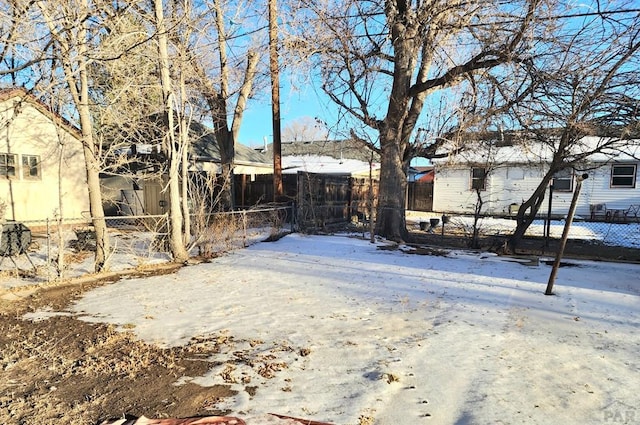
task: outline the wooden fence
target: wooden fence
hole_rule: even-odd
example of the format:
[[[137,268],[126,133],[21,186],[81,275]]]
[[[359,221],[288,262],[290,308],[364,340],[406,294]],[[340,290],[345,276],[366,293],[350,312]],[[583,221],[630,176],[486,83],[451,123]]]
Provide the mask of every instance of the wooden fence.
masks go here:
[[[417,211],[433,211],[433,182],[410,182],[408,186],[407,209]]]
[[[378,193],[377,180],[370,191],[369,178],[355,178],[347,175],[320,174],[299,172],[295,175],[283,175],[284,201],[294,202],[297,208],[296,213],[296,218],[298,225],[304,228],[317,227],[324,227],[335,223],[348,222],[355,219],[362,221],[369,219],[369,208],[372,198],[375,206]],[[273,177],[270,175],[257,176],[253,181],[241,180],[243,176],[237,176],[236,185],[236,204],[240,206],[249,206],[273,201]]]

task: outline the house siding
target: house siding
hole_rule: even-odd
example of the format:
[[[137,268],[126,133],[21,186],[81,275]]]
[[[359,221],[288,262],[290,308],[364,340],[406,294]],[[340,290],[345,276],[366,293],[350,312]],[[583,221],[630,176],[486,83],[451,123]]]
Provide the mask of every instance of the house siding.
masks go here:
[[[519,205],[531,195],[544,175],[544,170],[542,166],[512,164],[494,169],[487,178],[486,190],[481,192],[483,203],[482,213],[490,215],[509,215],[509,206],[514,203]],[[632,205],[640,205],[640,191],[638,183],[640,165],[636,167],[636,188],[610,188],[611,164],[602,164],[597,168],[589,172],[589,178],[585,180],[579,197],[576,212],[577,216],[590,217],[590,206],[594,204],[606,204],[606,209],[627,209]],[[434,211],[446,213],[472,214],[477,201],[476,191],[470,189],[470,172],[472,165],[456,165],[436,166],[434,190]],[[554,191],[551,214],[555,216],[564,216],[568,211],[574,192],[566,192]],[[546,215],[548,208],[548,198],[541,207],[539,214]],[[637,164],[635,161],[628,164]]]
[[[589,173],[590,175],[589,179],[584,182],[583,191],[588,198],[589,204],[605,204],[608,209],[626,209],[633,205],[640,205],[640,189],[638,180],[640,177],[639,168],[640,170],[640,163],[630,161],[623,164],[636,165],[635,188],[619,188],[611,187],[611,176],[612,164],[607,164]],[[622,163],[613,163],[617,165]]]
[[[486,189],[480,192],[483,203],[482,212],[486,214],[505,215],[509,214],[509,206],[514,203],[522,203],[522,193],[531,193],[536,187],[541,175],[534,169],[526,169],[514,167],[501,167],[491,171],[487,178]],[[473,214],[478,199],[476,192],[470,188],[470,174],[471,166],[458,166],[454,167],[436,167],[434,190],[434,210],[446,213],[454,213]],[[517,175],[515,170],[522,170]]]
[[[0,198],[6,205],[5,219],[20,221],[44,220],[61,213],[63,217],[81,217],[82,213],[89,210],[88,194],[81,142],[63,125],[58,125],[38,107],[23,97],[14,96],[0,101],[0,153],[17,154],[16,175],[13,179],[0,175]],[[25,179],[23,174],[22,155],[38,155],[40,162],[40,174],[38,178]]]

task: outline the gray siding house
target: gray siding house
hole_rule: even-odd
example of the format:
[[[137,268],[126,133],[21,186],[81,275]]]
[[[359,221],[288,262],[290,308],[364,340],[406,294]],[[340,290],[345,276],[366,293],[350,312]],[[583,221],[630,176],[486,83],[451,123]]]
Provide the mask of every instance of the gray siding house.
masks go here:
[[[506,216],[513,215],[519,205],[531,195],[548,168],[548,155],[543,148],[536,149],[529,145],[469,149],[456,155],[434,161],[434,211],[445,213],[472,214],[480,193],[483,203],[482,212],[487,215]],[[640,140],[633,140],[626,143],[627,151],[593,155],[580,165],[579,170],[568,169],[556,175],[553,182],[552,216],[565,216],[574,193],[576,173],[588,173],[589,177],[583,184],[575,214],[584,218],[620,220],[640,218],[640,192],[639,177]],[[598,136],[583,139],[584,144],[598,143]],[[542,209],[546,215],[546,203]]]

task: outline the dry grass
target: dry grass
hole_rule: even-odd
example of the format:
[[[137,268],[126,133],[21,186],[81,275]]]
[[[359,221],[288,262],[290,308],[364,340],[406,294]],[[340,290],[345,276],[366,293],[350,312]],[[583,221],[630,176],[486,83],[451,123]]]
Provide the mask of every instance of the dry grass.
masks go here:
[[[242,228],[242,224],[238,216],[231,214],[218,214],[213,216],[206,222],[197,227],[194,232],[197,236],[196,240],[193,244],[197,247],[199,256],[203,258],[213,258],[217,256],[222,252],[228,251],[235,247],[239,240],[237,234]]]
[[[205,344],[194,343],[184,347],[164,349],[138,341],[131,333],[119,331],[113,326],[83,323],[70,316],[61,316],[35,322],[21,319],[23,311],[2,311],[0,318],[0,424],[59,423],[74,425],[87,425],[109,416],[118,416],[123,412],[151,416],[187,416],[197,414],[211,414],[212,402],[233,393],[222,387],[205,388],[192,385],[175,386],[182,376],[200,376],[212,366],[206,359],[221,347],[216,342]],[[221,338],[221,344],[228,342],[230,338]]]

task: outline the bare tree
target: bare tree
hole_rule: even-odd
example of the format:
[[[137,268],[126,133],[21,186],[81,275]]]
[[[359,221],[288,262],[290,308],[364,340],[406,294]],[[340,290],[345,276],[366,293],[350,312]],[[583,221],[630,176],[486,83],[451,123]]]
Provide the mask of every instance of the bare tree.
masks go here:
[[[164,108],[160,83],[154,84],[158,75],[157,47],[153,42],[152,18],[147,11],[137,12],[131,11],[109,22],[109,31],[101,34],[99,39],[101,60],[92,61],[89,68],[92,84],[91,96],[94,103],[93,114],[100,128],[99,134],[104,164],[103,171],[112,174],[125,174],[128,167],[135,174],[136,165],[144,168],[144,164],[135,164],[138,160],[134,154],[128,159],[123,154],[133,145],[144,143],[154,145],[161,143],[155,136],[157,124],[151,117]],[[149,174],[149,167],[144,170]]]
[[[95,229],[96,237],[95,271],[103,271],[110,249],[109,240],[102,202],[99,177],[100,168],[99,149],[94,139],[94,125],[91,113],[91,106],[89,94],[90,86],[88,67],[91,60],[94,33],[103,29],[97,23],[95,28],[90,28],[91,17],[99,17],[106,10],[99,7],[109,7],[109,3],[103,4],[90,3],[86,0],[70,0],[58,2],[36,2],[37,6],[43,17],[53,43],[55,55],[62,69],[65,81],[77,112],[81,132],[87,176],[92,223]]]
[[[235,143],[245,107],[251,93],[259,57],[249,50],[246,59],[247,64],[240,67],[244,59],[227,57],[227,44],[237,47],[235,39],[245,37],[236,33],[240,20],[229,24],[234,12],[226,10],[226,3],[219,1],[208,3],[186,1],[153,3],[151,10],[143,3],[132,3],[134,12],[129,16],[123,17],[101,41],[108,46],[114,59],[96,70],[106,89],[101,100],[104,105],[118,105],[118,108],[105,108],[109,113],[104,115],[109,128],[115,129],[108,138],[121,141],[111,148],[145,140],[154,140],[160,132],[164,135],[164,153],[160,159],[158,174],[169,175],[167,190],[172,198],[180,199],[181,223],[174,214],[179,205],[171,202],[172,232],[180,230],[184,245],[191,245],[191,217],[189,194],[194,193],[189,187],[190,151],[191,139],[203,137],[203,132],[192,128],[194,118],[198,117],[214,124],[211,131],[215,136],[221,157],[221,178],[216,181],[223,186],[224,202],[216,202],[216,207],[223,204],[228,208],[232,202],[231,186]],[[153,43],[155,50],[162,53],[154,58],[149,52],[149,42]],[[147,84],[158,76],[156,69],[160,69],[160,85]],[[158,120],[151,112],[161,110],[163,118]],[[156,13],[162,5],[164,9],[161,22]],[[114,164],[121,173],[123,163],[119,161]],[[172,184],[178,185],[178,196],[174,196],[175,190]],[[234,100],[235,106],[232,113],[229,106]],[[231,25],[229,34],[225,25]]]
[[[303,141],[313,141],[326,140],[328,136],[328,132],[324,124],[317,119],[309,116],[303,116],[288,123],[283,130],[283,140],[290,142]]]
[[[213,38],[217,59],[211,59],[211,52],[204,52],[196,46],[190,49],[188,55],[191,68],[197,77],[197,85],[207,104],[220,154],[225,196],[219,205],[233,208],[234,199],[233,188],[233,172],[235,156],[235,147],[247,102],[251,95],[257,73],[260,57],[257,49],[248,35],[244,35],[249,44],[239,43],[243,32],[249,32],[250,28],[242,29],[239,34],[237,28],[228,29],[228,26],[235,27],[248,24],[248,15],[237,7],[247,8],[246,4],[233,8],[231,4],[218,0],[213,0],[206,3],[206,7],[211,11],[215,24],[213,34],[203,31],[207,36]],[[230,45],[235,47],[234,59],[229,59],[228,52]],[[244,15],[244,19],[239,18]]]
[[[512,110],[514,118],[523,129],[536,149],[549,152],[545,174],[531,196],[522,203],[517,214],[517,227],[508,243],[507,250],[514,251],[540,209],[548,186],[557,173],[567,169],[584,171],[589,158],[596,153],[611,156],[628,148],[634,141],[629,139],[637,137],[640,114],[640,25],[635,12],[624,12],[624,5],[618,5],[623,9],[595,15],[584,21],[582,26],[574,26],[561,38],[556,39],[548,55],[541,57],[539,61],[533,61],[528,69],[535,91]],[[599,136],[595,143],[587,143],[584,136]]]
[[[189,257],[183,238],[183,218],[182,205],[180,201],[180,179],[179,168],[182,163],[182,150],[187,147],[179,143],[176,134],[176,127],[174,123],[174,109],[175,95],[169,68],[168,31],[164,16],[163,0],[154,0],[155,21],[158,50],[158,60],[164,107],[164,114],[167,125],[164,143],[164,148],[169,164],[169,197],[170,201],[169,242],[174,261],[179,262],[185,262]]]
[[[305,54],[317,60],[316,65],[323,79],[323,89],[334,102],[352,117],[351,128],[355,133],[371,131],[377,134],[381,160],[380,188],[376,230],[377,234],[396,240],[404,240],[408,237],[404,212],[408,169],[412,157],[433,155],[440,142],[448,136],[451,129],[464,127],[467,118],[458,105],[472,95],[476,80],[489,77],[494,69],[497,76],[509,72],[508,65],[518,64],[531,55],[530,41],[539,34],[536,29],[547,11],[543,0],[528,0],[503,3],[483,0],[474,2],[436,0],[420,2],[389,0],[381,3],[346,0],[335,5],[315,2],[306,4],[305,15],[313,14],[318,29],[307,36],[290,42]],[[432,120],[437,114],[446,119]],[[427,145],[419,145],[422,140],[428,140]],[[423,130],[420,137],[416,137],[419,129]]]
[[[34,2],[29,0],[1,0],[0,5],[0,78],[7,80],[12,87],[22,85],[27,77],[31,84],[37,84],[40,77],[37,73],[33,72],[31,68],[50,58],[49,50],[54,40],[41,33],[39,26],[33,24],[42,21],[36,12],[37,8],[33,7]]]

